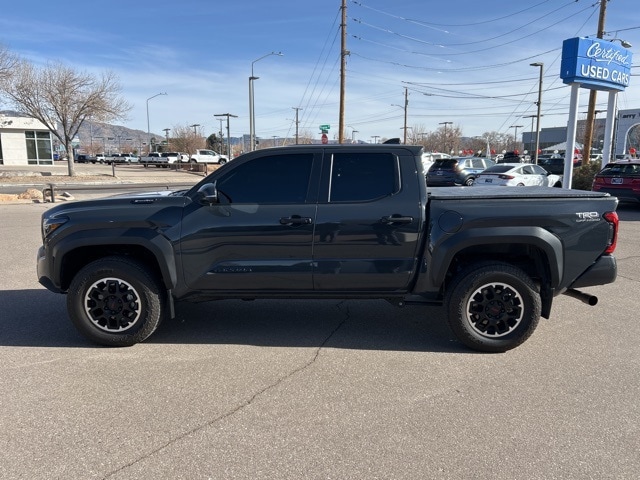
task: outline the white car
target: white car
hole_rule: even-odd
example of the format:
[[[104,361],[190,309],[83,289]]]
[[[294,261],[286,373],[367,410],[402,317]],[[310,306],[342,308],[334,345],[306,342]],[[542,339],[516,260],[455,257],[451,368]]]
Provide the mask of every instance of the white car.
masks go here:
[[[534,164],[510,163],[500,163],[485,169],[482,173],[478,174],[473,184],[475,186],[537,186],[558,187],[562,187],[562,180],[560,176],[548,172],[543,168]]]

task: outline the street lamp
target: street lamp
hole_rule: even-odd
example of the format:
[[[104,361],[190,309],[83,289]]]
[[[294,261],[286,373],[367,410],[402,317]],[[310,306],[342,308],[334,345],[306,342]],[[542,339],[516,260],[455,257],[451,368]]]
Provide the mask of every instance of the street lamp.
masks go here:
[[[150,137],[151,139],[150,132],[149,111],[149,101],[154,98],[161,95],[168,95],[166,94],[168,93],[164,92],[163,93],[159,93],[148,98],[147,97],[146,104],[147,123],[148,129],[148,137],[149,153],[150,151]]]
[[[536,62],[529,65],[540,68],[539,76],[538,95],[538,99],[536,103],[537,107],[537,115],[536,134],[535,157],[535,163],[538,164],[538,151],[540,147],[540,129],[541,107],[543,74],[544,62]]]
[[[280,52],[271,52],[255,60],[251,64],[251,75],[249,78],[249,106],[250,128],[250,146],[249,151],[255,151],[255,123],[254,100],[254,80],[257,80],[259,77],[254,76],[254,64],[259,61],[269,56],[273,55],[280,56],[284,55]]]
[[[514,128],[514,150],[518,149],[517,148],[517,132],[518,128],[524,127],[521,125],[513,125],[508,128]]]
[[[448,153],[446,152],[447,146],[447,125],[452,125],[453,122],[449,122],[451,121],[447,122],[440,122],[439,125],[444,125],[444,146],[443,153]]]

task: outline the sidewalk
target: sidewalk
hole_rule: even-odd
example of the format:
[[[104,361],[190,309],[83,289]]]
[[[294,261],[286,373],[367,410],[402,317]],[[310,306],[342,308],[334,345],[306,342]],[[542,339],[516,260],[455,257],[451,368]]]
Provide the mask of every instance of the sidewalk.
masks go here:
[[[75,198],[107,194],[107,191],[93,192],[89,194],[66,194],[67,191],[73,192],[89,190],[93,186],[105,188],[130,185],[134,188],[143,188],[174,189],[191,186],[202,180],[206,172],[210,173],[217,169],[218,165],[197,165],[194,171],[190,171],[188,165],[182,165],[183,169],[147,167],[140,165],[112,165],[74,164],[75,176],[68,176],[68,165],[64,162],[56,162],[56,165],[45,166],[31,165],[9,166],[0,164],[0,204],[15,203],[27,203],[31,201],[44,201],[44,194],[53,190],[57,199],[64,200]],[[61,197],[64,192],[66,196]]]
[[[0,165],[0,185],[7,184],[15,185],[42,186],[52,183],[59,184],[84,184],[88,183],[99,184],[126,183],[196,183],[207,173],[213,172],[218,166],[214,165],[196,165],[195,170],[191,171],[188,165],[182,165],[183,169],[147,167],[140,165],[121,165],[79,164],[74,164],[75,177],[68,177],[68,165],[64,162],[56,162],[56,164],[47,166],[29,165]]]

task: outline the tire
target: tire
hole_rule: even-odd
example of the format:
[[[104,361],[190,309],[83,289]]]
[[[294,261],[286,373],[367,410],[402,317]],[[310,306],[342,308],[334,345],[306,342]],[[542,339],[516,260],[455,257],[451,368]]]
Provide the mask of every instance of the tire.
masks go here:
[[[218,162],[219,165],[223,165],[227,163],[227,160],[225,159],[220,159]]]
[[[448,322],[453,332],[462,343],[477,351],[494,353],[503,352],[515,348],[524,342],[532,335],[538,324],[541,313],[541,299],[535,285],[529,276],[520,269],[509,264],[499,263],[478,263],[462,272],[456,277],[446,295],[445,306],[448,312]]]
[[[72,323],[86,338],[100,345],[116,347],[130,346],[143,341],[153,333],[159,325],[163,314],[164,294],[155,276],[143,265],[127,258],[114,256],[101,259],[88,264],[77,273],[71,283],[67,297],[67,307]]]
[[[189,163],[193,165],[197,164],[197,160],[193,158],[192,157],[189,161]]]
[[[466,178],[463,184],[465,186],[472,186],[474,182],[474,178],[472,177]]]

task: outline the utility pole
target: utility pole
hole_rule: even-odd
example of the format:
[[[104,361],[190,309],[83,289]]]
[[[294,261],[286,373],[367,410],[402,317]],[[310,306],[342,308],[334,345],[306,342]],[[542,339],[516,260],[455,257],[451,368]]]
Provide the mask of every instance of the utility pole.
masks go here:
[[[404,140],[403,142],[406,146],[407,142],[407,122],[408,102],[408,89],[409,88],[405,87],[405,91],[404,112]]]
[[[227,140],[227,154],[230,161],[232,158],[231,152],[230,137],[230,125],[229,121],[230,117],[235,118],[239,116],[228,113],[223,113],[225,114],[214,114],[214,117],[226,117]]]
[[[345,118],[344,120],[345,111],[346,65],[346,58],[350,53],[346,48],[346,10],[347,12],[346,0],[342,0],[342,4],[341,8],[342,12],[341,27],[341,58],[340,81],[339,131],[338,138],[339,145],[344,142],[344,138]]]
[[[597,90],[590,89],[589,100],[583,145],[583,162],[584,161],[588,162],[590,158],[593,133],[593,128],[595,113]],[[604,33],[606,13],[606,7],[608,0],[600,0],[600,8],[598,25],[597,38],[604,38]],[[573,152],[566,152],[570,155],[573,155]],[[586,160],[584,157],[586,153]]]
[[[299,143],[299,111],[303,109],[299,107],[291,107],[296,111],[295,126],[296,124],[295,143],[297,146]]]
[[[163,129],[164,133],[165,131],[166,145],[166,151],[168,151],[170,150],[169,145],[169,133],[170,129],[168,128]]]

